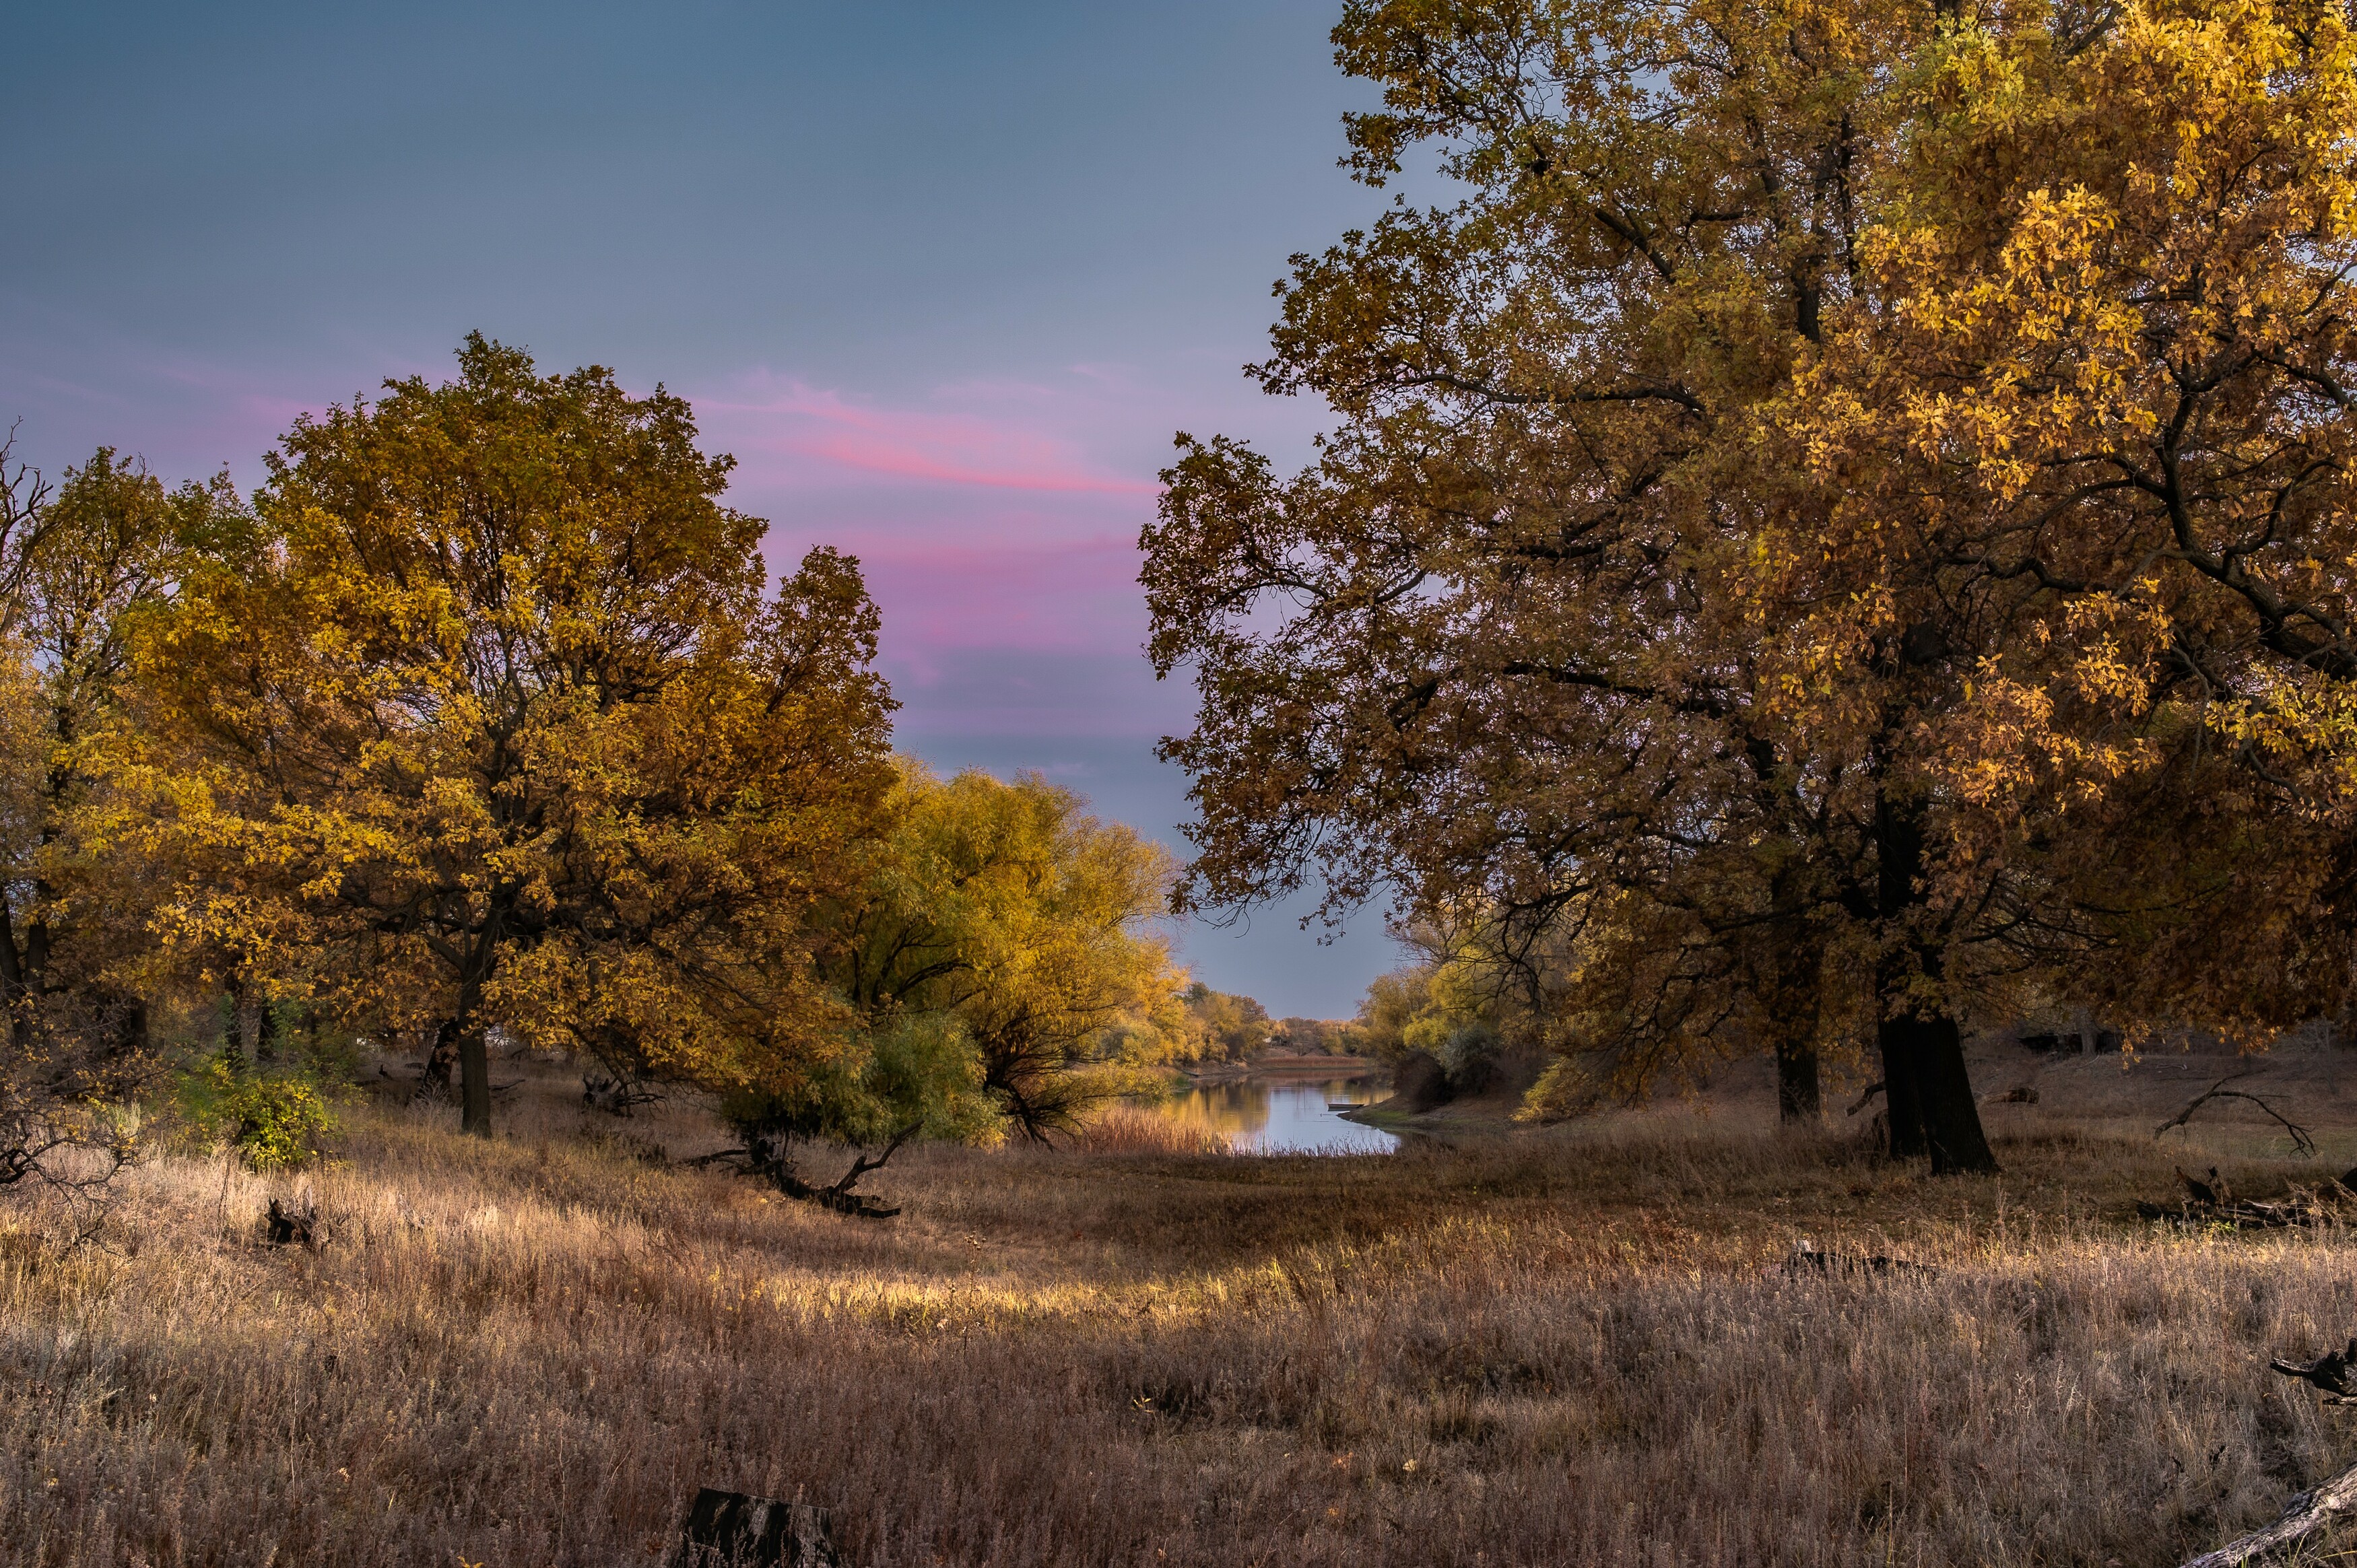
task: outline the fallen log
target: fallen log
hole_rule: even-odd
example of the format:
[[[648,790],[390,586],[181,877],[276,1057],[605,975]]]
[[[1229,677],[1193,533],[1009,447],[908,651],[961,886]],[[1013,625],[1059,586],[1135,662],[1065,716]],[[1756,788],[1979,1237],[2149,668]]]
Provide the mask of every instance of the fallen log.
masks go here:
[[[766,1180],[783,1195],[853,1217],[877,1219],[895,1218],[902,1211],[899,1206],[851,1190],[863,1177],[884,1167],[893,1155],[922,1128],[920,1120],[903,1128],[875,1156],[857,1149],[852,1165],[839,1180],[825,1187],[804,1180],[800,1173],[785,1136],[767,1133],[749,1134],[745,1147],[720,1150],[688,1159],[682,1163],[695,1169],[725,1162],[737,1163],[740,1173]]]
[[[269,1201],[264,1224],[267,1240],[273,1246],[297,1245],[316,1251],[316,1216],[307,1209],[288,1209],[274,1196]]]
[[[2291,1546],[2341,1516],[2357,1511],[2357,1466],[2352,1466],[2309,1490],[2296,1495],[2288,1501],[2281,1517],[2274,1523],[2182,1564],[2180,1568],[2240,1568],[2282,1548]]]
[[[635,1107],[661,1102],[663,1095],[642,1081],[616,1076],[599,1075],[583,1075],[583,1098],[584,1105],[623,1118],[630,1117]]]

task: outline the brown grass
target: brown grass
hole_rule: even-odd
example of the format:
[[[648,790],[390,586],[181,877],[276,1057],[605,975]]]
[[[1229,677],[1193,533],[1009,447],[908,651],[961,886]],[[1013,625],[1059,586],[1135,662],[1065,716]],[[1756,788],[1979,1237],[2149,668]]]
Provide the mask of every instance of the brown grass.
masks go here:
[[[550,1089],[489,1146],[457,1139],[447,1111],[360,1115],[334,1167],[309,1177],[332,1233],[317,1255],[258,1246],[253,1220],[277,1184],[181,1159],[143,1169],[120,1212],[113,1250],[44,1254],[21,1230],[0,1247],[0,1558],[46,1568],[184,1564],[651,1564],[698,1485],[806,1497],[829,1509],[854,1564],[1141,1564],[2171,1563],[2274,1515],[2287,1493],[2357,1456],[2352,1420],[2263,1369],[2269,1352],[2308,1354],[2357,1332],[2357,1258],[2342,1235],[2179,1236],[2127,1219],[2132,1197],[2167,1192],[2171,1164],[2218,1161],[2250,1192],[2300,1174],[2240,1129],[2169,1144],[2015,1118],[2000,1178],[1932,1182],[1833,1138],[1796,1145],[1674,1112],[1470,1148],[1355,1160],[926,1149],[870,1183],[909,1207],[883,1225],[770,1199],[747,1182],[651,1163],[718,1145],[686,1108],[639,1124],[591,1123]],[[1776,1265],[1800,1237],[1939,1264],[1936,1279],[1789,1278]]]
[[[1074,1143],[1079,1151],[1094,1154],[1131,1155],[1141,1155],[1218,1156],[1232,1154],[1232,1144],[1226,1136],[1212,1128],[1182,1122],[1147,1110],[1116,1103],[1095,1113]]]

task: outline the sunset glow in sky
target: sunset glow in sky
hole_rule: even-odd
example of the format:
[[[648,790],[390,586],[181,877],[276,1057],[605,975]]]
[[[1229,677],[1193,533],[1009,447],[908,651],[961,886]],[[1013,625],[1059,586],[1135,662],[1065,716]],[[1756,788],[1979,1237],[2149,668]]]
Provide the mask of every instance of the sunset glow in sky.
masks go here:
[[[1299,459],[1324,410],[1257,393],[1239,368],[1261,354],[1285,258],[1369,220],[1383,201],[1339,172],[1340,113],[1367,98],[1331,64],[1332,0],[1191,0],[1184,6],[764,0],[762,4],[319,6],[105,5],[41,7],[14,23],[14,82],[0,109],[16,234],[0,254],[0,422],[18,421],[18,454],[52,471],[103,443],[142,454],[168,480],[229,469],[250,485],[272,440],[298,413],[370,392],[386,376],[444,376],[468,329],[530,348],[547,370],[605,362],[636,388],[662,382],[694,400],[710,448],[738,457],[733,503],[772,520],[773,566],[822,542],[856,553],[886,616],[885,666],[901,703],[898,743],[940,767],[1037,768],[1182,852],[1183,778],[1152,760],[1153,740],[1189,725],[1190,690],[1151,679],[1134,547],[1176,429],[1247,435],[1283,461]],[[1320,946],[1284,909],[1254,915],[1245,934],[1196,928],[1182,940],[1201,977],[1286,1013],[1342,1016],[1394,953],[1372,910]]]

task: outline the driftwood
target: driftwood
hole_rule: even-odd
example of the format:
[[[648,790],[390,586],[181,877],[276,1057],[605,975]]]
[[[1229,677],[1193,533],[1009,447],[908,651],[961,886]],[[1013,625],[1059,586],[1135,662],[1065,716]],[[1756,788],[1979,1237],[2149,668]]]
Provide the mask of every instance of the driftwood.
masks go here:
[[[1787,1273],[1798,1274],[1813,1273],[1829,1276],[1865,1273],[1924,1277],[1935,1277],[1940,1272],[1934,1267],[1881,1255],[1846,1254],[1820,1250],[1804,1239],[1797,1242],[1784,1267]]]
[[[844,1568],[843,1561],[832,1543],[826,1515],[812,1506],[706,1487],[699,1491],[669,1568]]]
[[[274,1246],[296,1244],[309,1250],[316,1250],[316,1217],[308,1210],[294,1210],[284,1208],[279,1197],[270,1198],[264,1220],[265,1233],[269,1243]]]
[[[2177,1115],[2157,1127],[2154,1136],[2157,1140],[2170,1130],[2186,1126],[2196,1111],[2213,1100],[2233,1099],[2245,1101],[2256,1106],[2286,1129],[2290,1135],[2296,1152],[2302,1155],[2313,1155],[2317,1147],[2309,1131],[2284,1115],[2266,1101],[2256,1095],[2226,1087],[2252,1075],[2244,1072],[2229,1075],[2209,1088],[2182,1109]]]
[[[901,1129],[876,1156],[859,1149],[850,1168],[834,1184],[823,1187],[803,1179],[791,1153],[789,1137],[776,1133],[758,1133],[748,1138],[746,1147],[720,1150],[681,1162],[698,1168],[722,1163],[736,1162],[744,1174],[765,1179],[786,1196],[854,1217],[881,1219],[899,1216],[899,1207],[852,1190],[863,1177],[881,1168],[922,1126],[921,1119]]]
[[[2274,1523],[2181,1564],[2179,1568],[2239,1568],[2298,1542],[2336,1519],[2357,1510],[2357,1466],[2352,1466],[2288,1500],[2280,1517]],[[2357,1389],[2357,1337],[2352,1337],[2342,1350],[2329,1351],[2306,1366],[2276,1358],[2269,1362],[2272,1370],[2311,1383],[2334,1402],[2345,1402]]]
[[[637,1106],[659,1102],[664,1097],[658,1091],[650,1088],[641,1080],[606,1075],[586,1076],[582,1079],[584,1105],[621,1117],[629,1117]]]
[[[2329,1351],[2316,1360],[2304,1366],[2279,1359],[2270,1359],[2271,1370],[2308,1382],[2335,1401],[2343,1401],[2357,1397],[2357,1337],[2352,1337],[2343,1350]]]
[[[2180,1568],[2238,1568],[2301,1540],[2339,1517],[2357,1509],[2357,1466],[2351,1466],[2308,1491],[2298,1494],[2288,1500],[2283,1514],[2275,1523],[2182,1564]]]

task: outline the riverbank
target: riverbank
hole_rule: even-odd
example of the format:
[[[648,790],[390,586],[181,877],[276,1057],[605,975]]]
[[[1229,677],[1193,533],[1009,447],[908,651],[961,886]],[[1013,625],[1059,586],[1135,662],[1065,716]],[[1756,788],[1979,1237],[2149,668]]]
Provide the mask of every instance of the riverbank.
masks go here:
[[[533,1069],[489,1144],[456,1136],[449,1109],[362,1108],[327,1170],[271,1181],[184,1158],[143,1167],[97,1250],[45,1251],[21,1217],[0,1222],[0,1537],[27,1568],[264,1563],[655,1568],[694,1488],[719,1486],[820,1503],[853,1568],[1188,1568],[1598,1563],[2173,1564],[2276,1514],[2286,1494],[2357,1457],[2356,1439],[2265,1359],[2311,1356],[2356,1330],[2357,1251],[2341,1232],[2190,1232],[2137,1220],[2135,1202],[2175,1195],[2173,1166],[2220,1166],[2237,1192],[2258,1197],[2357,1163],[2357,1122],[2316,1119],[2317,1157],[2285,1159],[2277,1130],[2234,1118],[2153,1140],[2150,1122],[2080,1122],[2038,1102],[1989,1108],[2004,1176],[1940,1180],[1879,1160],[1860,1133],[1790,1139],[1744,1110],[1669,1108],[1364,1160],[913,1149],[866,1185],[906,1206],[888,1223],[847,1219],[679,1162],[722,1141],[691,1104],[622,1122],[583,1112],[569,1075]],[[1825,1252],[1897,1257],[1939,1272],[1855,1276],[1786,1269],[1802,1239]],[[264,1208],[311,1196],[323,1222],[317,1251],[262,1242]]]
[[[1255,1078],[1355,1079],[1383,1077],[1389,1070],[1384,1064],[1367,1058],[1339,1055],[1269,1054],[1241,1062],[1203,1062],[1184,1064],[1177,1069],[1182,1076],[1195,1082],[1234,1082]]]

